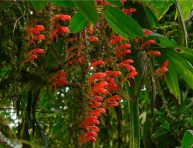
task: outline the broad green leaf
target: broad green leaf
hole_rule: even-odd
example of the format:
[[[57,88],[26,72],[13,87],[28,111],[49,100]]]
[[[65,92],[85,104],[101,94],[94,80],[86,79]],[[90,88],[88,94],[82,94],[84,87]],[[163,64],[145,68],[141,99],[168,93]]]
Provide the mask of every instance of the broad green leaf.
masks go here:
[[[187,130],[184,135],[182,141],[181,147],[184,148],[191,148],[193,145],[193,130]]]
[[[178,80],[178,77],[176,71],[173,69],[171,64],[168,66],[169,70],[166,74],[166,77],[165,78],[167,86],[170,92],[171,93],[177,98],[178,102],[178,104],[181,104],[180,91]]]
[[[181,76],[188,85],[193,89],[193,68],[191,64],[186,61],[187,60],[177,54],[174,50],[166,49],[167,50],[163,50],[162,54],[166,56],[166,60],[167,58],[171,63],[172,68],[177,72],[179,76]]]
[[[193,9],[193,1],[191,0],[178,0],[180,6],[182,11],[182,15],[185,21],[187,19],[190,14],[192,9]]]
[[[39,11],[45,8],[47,4],[48,1],[46,0],[42,0],[40,1],[30,1],[30,2],[33,7],[34,8],[38,11]]]
[[[180,45],[184,45],[184,46],[188,47],[188,41],[187,40],[188,36],[187,32],[186,27],[183,16],[182,15],[182,9],[179,4],[178,0],[176,0],[176,3],[178,15],[179,28],[177,29],[179,29],[178,33],[180,44]]]
[[[143,34],[143,33],[142,29],[138,23],[132,18],[126,14],[124,13],[120,10],[116,8],[114,8],[110,6],[104,6],[105,10],[103,11],[105,19],[115,32],[119,33],[122,36],[126,38],[131,37],[129,38],[134,38],[138,36],[141,37],[145,36]]]
[[[73,2],[69,0],[68,1],[66,0],[50,0],[50,3],[55,5],[58,6],[70,8],[75,7],[75,6]]]
[[[153,39],[159,40],[161,45],[161,46],[166,47],[174,47],[174,46],[173,42],[166,37],[157,33],[153,33],[148,36],[151,38],[153,37]]]
[[[76,13],[74,16],[73,16],[71,21],[70,24],[70,32],[72,33],[76,33],[82,30],[83,29],[84,29],[88,22],[88,19],[83,16],[81,12]]]
[[[96,7],[95,2],[94,0],[85,1],[83,0],[84,1],[77,0],[73,0],[73,1],[79,9],[81,13],[93,23],[96,24],[98,20],[98,16]]]
[[[154,13],[158,20],[159,20],[165,15],[168,10],[169,10],[170,6],[174,4],[174,0],[157,1],[151,1],[143,0],[143,3],[151,9]]]
[[[106,0],[109,2],[113,4],[118,6],[122,6],[123,5],[120,0]]]
[[[184,47],[178,47],[174,48],[174,49],[178,54],[183,56],[183,57],[192,63],[193,63],[193,49]]]

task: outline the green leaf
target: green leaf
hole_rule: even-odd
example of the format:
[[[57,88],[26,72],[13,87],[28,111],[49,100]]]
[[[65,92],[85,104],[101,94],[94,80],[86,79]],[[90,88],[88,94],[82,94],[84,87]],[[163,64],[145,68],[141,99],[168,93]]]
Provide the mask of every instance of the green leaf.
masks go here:
[[[170,6],[174,4],[174,0],[157,1],[151,1],[143,0],[143,3],[151,9],[154,13],[158,20],[159,20],[165,15],[168,10],[169,10]]]
[[[186,59],[192,63],[193,63],[193,49],[184,47],[177,47],[173,49],[178,53],[178,54],[182,56]]]
[[[187,19],[190,14],[192,9],[193,9],[193,1],[191,0],[178,0],[180,6],[182,11],[182,15],[185,21]]]
[[[81,12],[76,13],[74,16],[73,16],[71,21],[70,24],[70,32],[72,33],[76,33],[84,29],[88,22],[88,19],[83,16]]]
[[[121,7],[123,5],[120,0],[106,0],[109,2],[113,4]]]
[[[193,130],[187,130],[184,135],[182,141],[181,147],[184,148],[191,148],[193,144]]]
[[[193,68],[192,66],[187,60],[180,56],[173,50],[167,49],[169,50],[164,50],[162,53],[166,58],[167,59],[171,62],[171,67],[177,72],[179,76],[181,76],[188,85],[193,89]]]
[[[178,80],[178,77],[176,71],[173,69],[171,64],[168,66],[169,70],[166,74],[166,77],[165,78],[167,86],[170,92],[171,93],[177,98],[178,102],[178,104],[181,104],[180,91]]]
[[[110,6],[104,6],[105,10],[103,11],[105,19],[106,19],[108,23],[112,28],[114,31],[118,33],[122,36],[126,38],[131,37],[129,38],[134,38],[138,36],[141,37],[145,36],[144,35],[142,29],[138,23],[132,18],[126,14],[124,13],[120,10],[116,8],[114,8]]]
[[[44,0],[40,1],[36,2],[38,1],[30,1],[30,2],[34,9],[37,9],[35,10],[39,11],[45,8],[47,4],[47,0]]]
[[[71,8],[75,7],[74,3],[72,1],[68,0],[69,1],[63,0],[50,0],[50,3],[55,5],[58,6],[64,7],[67,8]]]
[[[176,3],[178,15],[179,29],[178,27],[179,31],[178,32],[179,36],[178,34],[179,37],[180,45],[184,45],[184,46],[188,47],[188,41],[187,40],[188,36],[187,32],[186,27],[183,16],[182,15],[182,9],[179,4],[178,1],[179,0],[176,0]]]
[[[82,14],[93,23],[96,24],[98,20],[98,16],[96,7],[95,2],[94,0],[84,1],[77,0],[73,0],[73,1],[79,9]]]
[[[136,3],[131,2],[130,3],[126,3],[126,6],[124,7],[129,8],[136,8],[137,11],[136,12],[132,14],[132,18],[134,18],[138,23],[141,27],[146,28],[150,28],[148,29],[152,28],[159,27],[159,25],[158,21],[156,17],[150,8],[139,2],[134,2]],[[138,11],[139,10],[141,11]]]
[[[161,46],[166,47],[174,47],[174,46],[173,42],[166,37],[157,33],[153,33],[148,36],[152,39],[153,36],[153,39],[159,40],[161,45]]]

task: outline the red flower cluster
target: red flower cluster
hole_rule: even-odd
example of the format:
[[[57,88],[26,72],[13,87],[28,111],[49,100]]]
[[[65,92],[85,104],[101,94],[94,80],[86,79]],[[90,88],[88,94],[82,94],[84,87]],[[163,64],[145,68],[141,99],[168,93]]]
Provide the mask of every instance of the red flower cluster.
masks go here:
[[[124,82],[128,79],[131,78],[133,78],[138,75],[138,73],[135,69],[135,67],[130,64],[134,63],[135,62],[131,59],[126,59],[124,60],[120,63],[119,64],[120,67],[125,67],[129,73],[128,72],[127,76],[121,81]],[[131,52],[130,47],[131,49],[131,45],[127,43],[126,43],[119,45],[115,50],[114,52],[116,57],[116,61],[117,60],[120,58],[122,59],[124,57],[128,54],[132,53]],[[117,44],[123,41],[125,39],[120,36],[114,36],[112,37],[111,37],[110,41],[111,43],[116,45]]]
[[[34,45],[36,40],[37,42],[43,40],[45,40],[46,39],[44,35],[40,33],[45,30],[45,27],[42,25],[37,25],[34,27],[30,27],[28,30],[28,35],[30,35],[31,39],[30,38],[29,44],[34,43]]]
[[[101,114],[105,114],[106,112],[104,108],[102,106],[103,97],[100,95],[104,95],[108,93],[107,89],[106,88],[108,84],[104,79],[106,78],[106,74],[101,72],[99,72],[94,74],[88,78],[89,85],[92,86],[89,94],[91,98],[89,101],[89,112],[86,118],[81,122],[80,127],[84,129],[85,131],[85,133],[79,136],[80,143],[83,144],[89,141],[91,141],[96,142],[97,132],[99,132],[99,128],[96,126],[100,124],[100,122],[98,119],[98,118]],[[96,66],[98,66],[94,64],[97,62],[90,64]]]
[[[111,37],[110,40],[110,44],[117,44],[117,43],[122,41],[125,40],[122,36],[115,36],[115,35]]]
[[[167,72],[168,70],[168,66],[170,63],[171,62],[167,60],[165,61],[164,62],[161,66],[161,67],[156,70],[155,73],[157,75],[161,75]]]
[[[33,43],[36,47],[36,45],[35,41],[39,41],[38,42],[42,40],[45,40],[45,36],[42,34],[40,34],[42,30],[43,32],[45,29],[46,28],[42,25],[37,25],[34,27],[30,27],[28,30],[28,35],[26,36],[30,36],[30,39],[29,44]],[[24,63],[37,59],[38,59],[37,53],[38,54],[40,54],[45,53],[44,49],[38,48],[34,48],[36,49],[30,50],[29,53],[28,51],[26,55],[28,56],[27,58],[23,60],[23,64]]]
[[[62,26],[58,24],[55,24],[55,21],[60,21],[64,22],[69,21],[71,20],[71,16],[62,14],[58,14],[54,16],[52,20],[52,22],[55,26],[55,29],[51,31],[51,35],[50,37],[51,41],[56,40],[57,42],[59,37],[57,36],[61,35],[64,36],[64,34],[69,34],[69,28],[65,26]]]
[[[63,87],[67,85],[68,85],[67,77],[67,73],[63,71],[59,71],[61,72],[58,72],[52,76],[52,81],[53,81],[52,86],[55,90],[56,89],[59,87]]]
[[[115,49],[115,54],[117,58],[121,56],[125,56],[130,53],[131,53],[131,50],[129,50],[131,46],[130,44],[123,44],[119,46]]]

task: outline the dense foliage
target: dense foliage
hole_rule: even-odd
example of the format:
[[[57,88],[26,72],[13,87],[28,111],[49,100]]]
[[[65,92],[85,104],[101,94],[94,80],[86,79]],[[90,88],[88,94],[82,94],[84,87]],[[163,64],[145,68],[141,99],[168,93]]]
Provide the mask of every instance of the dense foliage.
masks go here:
[[[193,67],[193,20],[193,2],[189,0],[185,1],[181,0],[160,1],[100,0],[79,1],[75,0],[43,0],[39,1],[0,1],[0,8],[0,94],[0,147],[27,147],[48,147],[71,148],[76,147],[133,148],[154,148],[168,148],[180,146],[184,148],[189,148],[193,143]]]

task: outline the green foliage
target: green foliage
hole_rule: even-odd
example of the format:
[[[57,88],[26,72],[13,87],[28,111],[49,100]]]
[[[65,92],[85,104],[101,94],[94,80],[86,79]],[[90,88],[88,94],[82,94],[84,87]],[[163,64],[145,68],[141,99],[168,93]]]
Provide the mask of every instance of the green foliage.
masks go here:
[[[192,147],[193,143],[193,131],[191,130],[187,130],[184,134],[181,146],[183,148],[188,148]]]
[[[70,28],[69,26],[70,29],[71,34],[72,33],[76,33],[84,29],[88,23],[88,19],[83,16],[81,12],[79,12],[75,14],[72,18],[71,22],[70,23]]]
[[[104,9],[104,16],[108,23],[112,28],[113,30],[121,35],[126,38],[135,38],[136,36],[143,37],[143,33],[141,27],[137,24],[138,23],[129,16],[125,14],[118,9],[113,7],[107,6],[105,6]]]
[[[48,0],[42,0],[38,2],[33,0],[29,2],[31,3],[31,5],[38,11],[39,11],[45,8],[48,2],[46,1]]]
[[[73,2],[74,2],[83,15],[93,23],[96,24],[98,20],[98,14],[96,8],[96,6],[94,0],[86,1],[78,1],[74,0]]]

